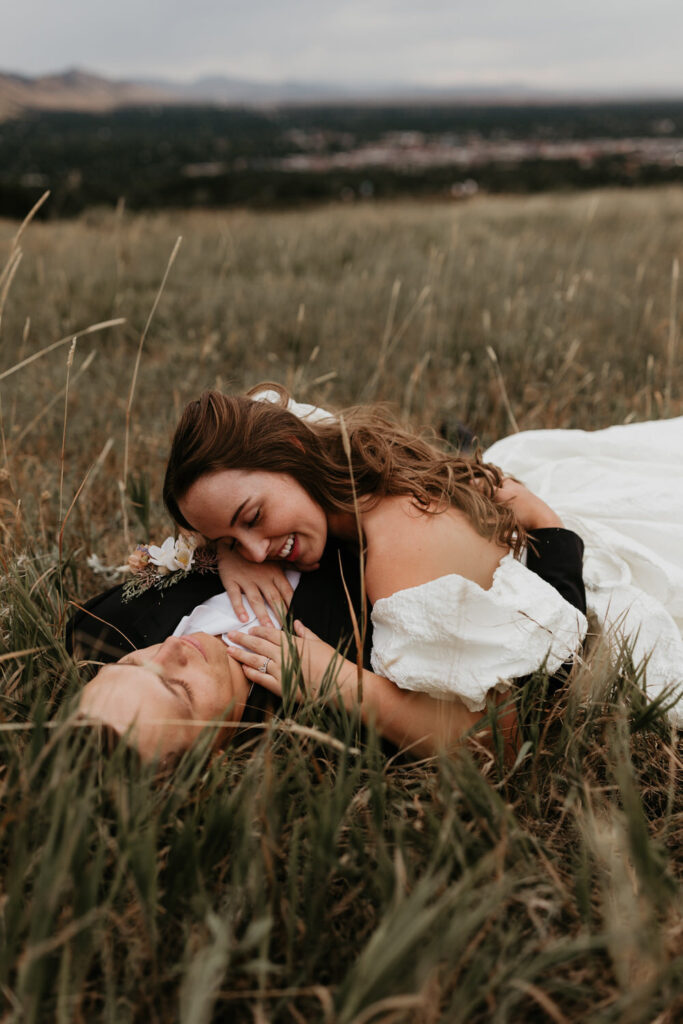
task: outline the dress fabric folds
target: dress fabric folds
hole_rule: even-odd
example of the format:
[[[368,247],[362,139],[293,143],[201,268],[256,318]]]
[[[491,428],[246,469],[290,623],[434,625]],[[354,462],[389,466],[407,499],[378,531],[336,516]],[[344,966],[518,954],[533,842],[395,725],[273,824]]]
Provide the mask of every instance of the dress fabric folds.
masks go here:
[[[425,692],[443,699],[456,696],[472,711],[483,710],[489,690],[507,690],[517,678],[527,675],[544,666],[552,675],[579,650],[588,625],[582,612],[564,599],[555,588],[508,553],[500,562],[490,588],[485,590],[472,581],[452,573],[414,587],[408,588],[376,601],[372,611],[373,635],[372,664],[375,671],[391,679],[401,688]]]
[[[522,481],[556,510],[567,528],[577,533],[585,542],[584,575],[588,605],[617,644],[625,640],[631,645],[635,664],[644,664],[648,695],[655,697],[663,692],[679,698],[669,715],[678,726],[683,728],[683,417],[615,426],[599,431],[545,430],[522,432],[500,440],[485,452],[484,458]]]

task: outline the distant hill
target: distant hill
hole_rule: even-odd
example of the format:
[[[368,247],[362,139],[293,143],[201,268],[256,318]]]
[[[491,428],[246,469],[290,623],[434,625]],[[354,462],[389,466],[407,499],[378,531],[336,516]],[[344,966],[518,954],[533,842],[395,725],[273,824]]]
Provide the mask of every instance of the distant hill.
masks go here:
[[[515,84],[472,88],[435,88],[402,85],[398,83],[339,85],[317,82],[286,81],[271,83],[218,75],[203,77],[188,83],[162,79],[114,80],[80,69],[71,69],[64,72],[34,77],[0,71],[0,119],[34,110],[103,112],[122,107],[148,105],[208,104],[256,107],[327,103],[487,103],[506,104],[543,102],[550,98],[547,94]]]
[[[61,73],[33,77],[10,73],[0,73],[0,116],[13,116],[29,110],[69,110],[87,112],[101,112],[121,106],[169,102],[168,96],[165,90],[150,83],[111,80],[80,70],[74,69]]]

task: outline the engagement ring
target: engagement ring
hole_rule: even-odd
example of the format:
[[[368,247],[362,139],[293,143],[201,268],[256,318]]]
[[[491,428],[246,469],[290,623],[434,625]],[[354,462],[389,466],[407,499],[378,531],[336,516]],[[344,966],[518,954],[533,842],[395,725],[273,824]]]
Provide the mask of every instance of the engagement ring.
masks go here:
[[[270,658],[266,658],[261,668],[260,667],[260,672],[263,674],[267,674],[268,666],[269,662],[271,659]]]

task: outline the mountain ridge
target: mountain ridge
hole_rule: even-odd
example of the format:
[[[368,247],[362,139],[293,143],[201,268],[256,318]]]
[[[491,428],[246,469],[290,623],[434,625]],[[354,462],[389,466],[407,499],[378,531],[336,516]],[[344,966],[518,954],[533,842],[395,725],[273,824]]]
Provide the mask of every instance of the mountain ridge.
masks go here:
[[[348,84],[292,80],[271,82],[217,74],[207,74],[187,82],[158,77],[129,79],[110,78],[83,68],[73,67],[63,71],[34,76],[11,71],[0,71],[0,119],[38,111],[72,111],[100,113],[126,106],[216,105],[221,106],[270,107],[293,105],[343,104],[368,105],[452,104],[517,106],[565,103],[616,102],[620,99],[636,99],[637,92],[627,96],[595,92],[559,91],[545,90],[513,82],[490,86],[430,86],[392,82]],[[655,98],[647,93],[640,98]]]
[[[102,112],[124,106],[202,104],[228,106],[272,107],[301,104],[337,104],[464,103],[511,104],[556,102],[565,98],[564,94],[540,90],[517,83],[505,83],[495,86],[467,86],[436,87],[388,82],[347,85],[310,81],[287,80],[270,82],[225,75],[204,75],[188,82],[159,78],[118,79],[106,77],[83,68],[74,67],[63,71],[34,76],[8,71],[0,71],[0,117],[18,116],[31,111],[60,111]]]

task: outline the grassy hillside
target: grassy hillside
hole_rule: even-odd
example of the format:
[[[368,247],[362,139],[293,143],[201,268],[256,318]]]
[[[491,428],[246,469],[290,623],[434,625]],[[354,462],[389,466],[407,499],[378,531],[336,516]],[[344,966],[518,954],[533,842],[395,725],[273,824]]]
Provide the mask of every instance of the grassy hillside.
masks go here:
[[[298,213],[197,212],[130,216],[96,211],[69,223],[31,223],[16,241],[18,223],[0,221],[0,322],[2,642],[0,996],[7,1021],[417,1021],[675,1021],[683,1010],[681,755],[659,709],[644,703],[627,652],[616,663],[599,650],[548,719],[532,720],[516,767],[492,757],[412,763],[384,758],[373,739],[359,740],[357,725],[331,709],[305,707],[259,742],[211,760],[200,749],[160,781],[119,754],[103,761],[64,720],[67,697],[79,684],[61,641],[67,601],[89,596],[108,582],[85,564],[90,553],[117,567],[137,540],[160,539],[170,531],[159,498],[169,434],[183,404],[207,385],[240,389],[264,378],[284,381],[303,400],[340,403],[374,398],[392,400],[414,422],[436,424],[447,438],[465,421],[488,443],[512,428],[598,426],[683,412],[679,338],[683,306],[674,269],[683,257],[682,189],[435,204],[373,205]],[[131,481],[142,508],[121,495],[127,435]],[[128,431],[125,416],[142,334],[144,342]],[[79,337],[71,356],[72,338],[92,324],[121,318],[126,322]],[[150,323],[151,312],[178,236],[183,238]],[[12,368],[63,338],[64,343],[12,373]],[[297,722],[319,730],[317,741],[295,729]]]

